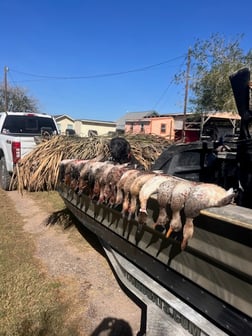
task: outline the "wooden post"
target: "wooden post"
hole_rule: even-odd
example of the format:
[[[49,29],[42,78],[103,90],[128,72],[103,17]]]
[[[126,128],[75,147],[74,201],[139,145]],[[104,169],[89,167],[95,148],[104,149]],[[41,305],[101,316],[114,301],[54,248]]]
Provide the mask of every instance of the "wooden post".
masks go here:
[[[4,69],[4,89],[5,105],[5,110],[7,113],[8,109],[8,105],[7,90],[8,90],[7,83],[7,73],[9,69],[7,69],[9,68],[5,66]]]

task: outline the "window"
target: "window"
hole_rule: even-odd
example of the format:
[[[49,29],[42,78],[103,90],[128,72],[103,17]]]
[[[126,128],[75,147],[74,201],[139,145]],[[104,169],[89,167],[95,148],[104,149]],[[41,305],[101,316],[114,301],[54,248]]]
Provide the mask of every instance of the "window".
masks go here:
[[[141,123],[141,132],[144,132],[144,125],[145,124]]]
[[[57,126],[60,133],[61,131],[61,124],[59,123],[57,123]]]
[[[162,133],[166,133],[166,124],[161,124],[161,127],[160,132]]]
[[[98,134],[97,130],[88,130],[88,137],[91,137],[98,136]]]
[[[18,134],[23,133],[21,134],[39,135],[45,130],[50,133],[56,132],[56,128],[52,118],[48,118],[36,116],[26,116],[28,115],[22,116],[18,115],[12,116],[14,115],[8,115],[5,120],[2,131],[3,131],[4,128],[6,133]]]
[[[76,135],[75,130],[73,129],[66,129],[65,134],[68,136],[72,136]]]

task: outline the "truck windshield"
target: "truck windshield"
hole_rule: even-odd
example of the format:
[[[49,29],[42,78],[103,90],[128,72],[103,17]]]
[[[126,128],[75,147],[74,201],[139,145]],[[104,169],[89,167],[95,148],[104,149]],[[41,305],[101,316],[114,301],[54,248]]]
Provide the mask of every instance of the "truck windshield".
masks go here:
[[[21,134],[40,135],[43,131],[45,128],[49,133],[53,133],[57,132],[55,124],[53,120],[54,119],[49,118],[41,117],[34,115],[35,116],[31,116],[23,115],[25,116],[13,115],[8,115],[4,123],[1,131],[2,133],[11,134]]]

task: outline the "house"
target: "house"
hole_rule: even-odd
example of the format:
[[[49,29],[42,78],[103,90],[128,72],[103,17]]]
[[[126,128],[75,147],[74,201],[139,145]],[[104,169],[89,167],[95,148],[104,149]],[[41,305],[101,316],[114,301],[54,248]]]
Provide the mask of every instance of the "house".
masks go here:
[[[155,111],[153,110],[149,110],[151,111],[133,112],[128,112],[121,117],[121,118],[116,121],[116,129],[117,133],[123,133],[125,132],[125,128],[126,120],[135,121],[140,120],[144,118],[155,117],[160,115]]]
[[[68,130],[74,130],[75,120],[70,117],[70,116],[64,114],[62,115],[55,115],[54,118],[57,124],[60,134],[64,135],[66,134]]]
[[[75,128],[76,134],[82,137],[93,136],[101,136],[111,134],[116,132],[116,123],[111,121],[106,121],[92,120],[83,119],[79,120],[75,120]]]
[[[125,133],[138,134],[140,133],[145,134],[152,134],[164,137],[170,140],[174,140],[174,118],[172,117],[162,117],[159,116],[155,117],[146,117],[139,119],[129,119],[125,121]]]
[[[101,135],[107,135],[112,132],[115,133],[116,129],[116,123],[111,121],[101,121],[95,120],[81,119],[75,120],[67,115],[55,115],[54,117],[61,135],[71,135],[75,134],[78,136],[83,137]]]
[[[146,134],[153,134],[165,137],[169,139],[174,139],[174,119],[171,117],[167,117],[161,118],[158,113],[154,109],[149,111],[137,112],[129,112],[127,113],[117,121],[116,129],[117,133],[126,133],[137,134],[141,133]]]

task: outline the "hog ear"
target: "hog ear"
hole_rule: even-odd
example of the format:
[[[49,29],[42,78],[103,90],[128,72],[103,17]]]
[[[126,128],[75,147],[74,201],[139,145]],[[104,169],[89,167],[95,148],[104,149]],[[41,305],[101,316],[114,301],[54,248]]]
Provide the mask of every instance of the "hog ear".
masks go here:
[[[232,202],[235,195],[235,193],[233,189],[234,188],[230,188],[227,192],[225,197],[220,200],[218,204],[218,206],[223,206],[228,204]]]

